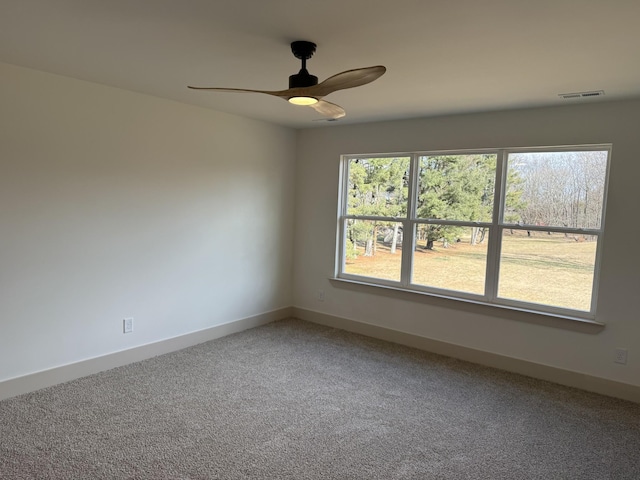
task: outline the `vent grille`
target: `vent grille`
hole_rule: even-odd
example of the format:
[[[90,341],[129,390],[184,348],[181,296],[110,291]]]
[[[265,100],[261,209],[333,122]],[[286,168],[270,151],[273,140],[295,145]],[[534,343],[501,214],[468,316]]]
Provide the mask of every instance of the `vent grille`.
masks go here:
[[[598,90],[596,91],[591,91],[581,92],[569,93],[559,94],[560,97],[565,99],[584,98],[601,96],[605,96],[604,90]]]

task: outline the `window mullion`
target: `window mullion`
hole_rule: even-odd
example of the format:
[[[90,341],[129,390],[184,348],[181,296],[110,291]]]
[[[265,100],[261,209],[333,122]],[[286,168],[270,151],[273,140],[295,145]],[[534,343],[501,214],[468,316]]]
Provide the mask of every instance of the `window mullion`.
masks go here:
[[[492,218],[492,224],[490,231],[487,255],[487,264],[485,282],[485,297],[490,301],[494,301],[497,296],[497,289],[498,285],[500,264],[499,260],[500,254],[502,235],[502,229],[500,225],[502,221],[505,199],[504,186],[506,183],[506,153],[503,149],[498,152],[498,160],[496,163],[496,176],[493,207]]]
[[[417,204],[417,190],[419,165],[418,164],[418,155],[414,153],[411,157],[409,172],[409,177],[407,207],[407,218],[403,223],[403,246],[402,253],[401,284],[404,286],[410,286],[413,266],[413,254],[415,247],[415,219]]]

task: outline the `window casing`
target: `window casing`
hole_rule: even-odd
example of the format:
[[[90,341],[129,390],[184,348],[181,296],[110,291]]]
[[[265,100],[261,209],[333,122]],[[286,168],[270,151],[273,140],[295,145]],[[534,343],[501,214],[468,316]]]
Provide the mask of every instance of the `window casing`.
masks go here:
[[[346,155],[342,157],[336,271],[336,278],[414,292],[578,319],[595,320],[599,268],[602,245],[607,183],[611,152],[610,144],[563,147],[419,152],[372,155]]]

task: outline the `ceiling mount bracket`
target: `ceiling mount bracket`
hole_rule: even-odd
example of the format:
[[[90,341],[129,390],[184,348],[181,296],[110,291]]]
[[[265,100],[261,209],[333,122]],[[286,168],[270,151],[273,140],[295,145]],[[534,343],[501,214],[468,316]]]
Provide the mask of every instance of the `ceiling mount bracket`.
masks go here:
[[[312,42],[306,41],[295,41],[291,43],[291,50],[295,57],[302,60],[304,65],[305,62],[312,57],[316,50],[316,44]]]

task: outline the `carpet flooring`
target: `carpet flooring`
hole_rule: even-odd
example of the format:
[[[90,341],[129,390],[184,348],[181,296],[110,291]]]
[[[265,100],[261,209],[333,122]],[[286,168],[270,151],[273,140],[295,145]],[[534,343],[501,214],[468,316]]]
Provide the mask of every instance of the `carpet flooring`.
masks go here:
[[[640,479],[640,405],[528,378],[297,320],[286,320],[0,402],[0,479],[265,479],[563,479]]]

